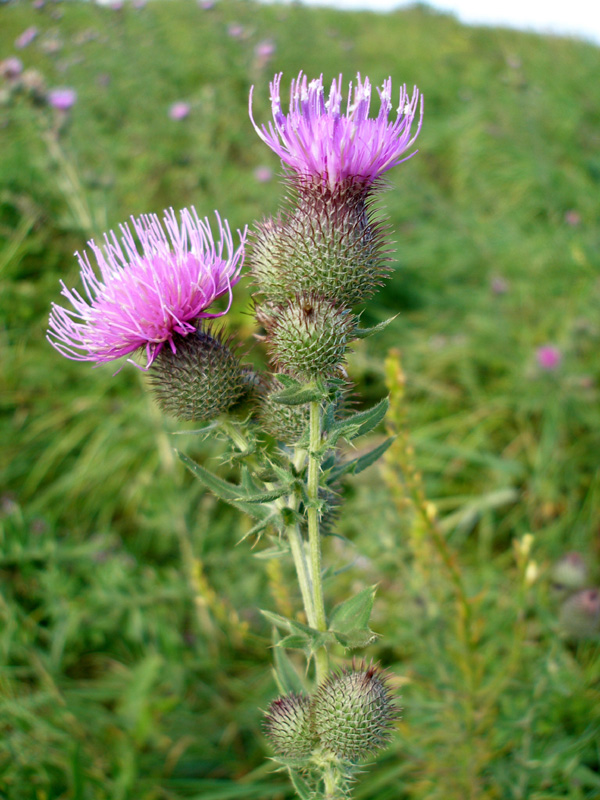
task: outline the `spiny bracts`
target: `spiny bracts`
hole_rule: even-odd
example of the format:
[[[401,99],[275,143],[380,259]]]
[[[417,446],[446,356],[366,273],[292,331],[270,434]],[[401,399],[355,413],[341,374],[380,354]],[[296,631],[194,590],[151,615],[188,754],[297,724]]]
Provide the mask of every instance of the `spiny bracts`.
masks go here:
[[[206,327],[185,336],[178,335],[173,339],[174,351],[169,347],[160,351],[150,371],[150,381],[159,405],[163,411],[180,419],[200,421],[213,419],[242,400],[249,390],[249,382],[245,371],[231,347],[231,342],[224,339],[222,333]]]
[[[358,669],[346,669],[329,677],[318,689],[313,702],[315,731],[322,746],[341,759],[354,763],[365,760],[375,751],[385,746],[389,741],[394,720],[398,718],[399,711],[395,703],[386,675],[376,665],[363,665]]]
[[[291,212],[276,220],[268,220],[259,225],[251,258],[251,270],[259,292],[270,302],[281,303],[299,293],[312,292],[338,305],[353,306],[370,298],[381,285],[390,271],[385,226],[374,218],[362,190],[357,182],[347,181],[331,189],[314,182],[304,181],[295,198],[290,198]]]
[[[348,309],[342,308],[315,294],[306,293],[298,295],[284,306],[276,310],[267,322],[267,343],[276,369],[304,380],[312,380],[318,377],[331,377],[340,372],[340,368],[344,361],[347,346],[356,327],[356,318]]]
[[[264,722],[264,730],[278,756],[286,758],[299,759],[308,758],[316,745],[316,741],[313,728],[311,702],[307,696],[292,693],[288,695],[278,698],[272,702],[266,714]]]

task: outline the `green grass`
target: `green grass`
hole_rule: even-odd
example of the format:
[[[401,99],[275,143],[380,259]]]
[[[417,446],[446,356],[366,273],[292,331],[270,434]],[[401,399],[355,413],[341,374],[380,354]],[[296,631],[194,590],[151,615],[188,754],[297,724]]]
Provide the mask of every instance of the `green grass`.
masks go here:
[[[465,26],[421,6],[385,15],[224,1],[205,11],[192,1],[168,0],[117,11],[82,3],[49,3],[38,13],[24,2],[1,7],[0,58],[14,54],[13,40],[30,24],[39,27],[39,39],[19,53],[26,67],[41,70],[50,86],[71,85],[79,96],[60,141],[78,190],[41,137],[47,112],[18,93],[3,101],[0,158],[0,494],[0,796],[13,800],[161,800],[292,797],[283,775],[273,774],[260,731],[261,712],[276,692],[269,667],[270,630],[255,609],[300,602],[290,587],[289,566],[260,560],[247,544],[235,545],[250,523],[204,494],[176,462],[174,445],[216,466],[220,444],[171,435],[179,426],[161,418],[137,371],[68,363],[44,341],[50,303],[59,299],[59,278],[72,284],[78,275],[74,253],[91,237],[135,214],[194,204],[202,215],[218,208],[235,228],[274,212],[284,191],[276,180],[260,184],[253,175],[259,165],[279,171],[277,160],[255,135],[247,116],[248,89],[254,82],[256,119],[268,120],[268,81],[275,71],[350,78],[354,73],[418,85],[425,97],[425,120],[417,156],[390,174],[390,189],[382,198],[396,244],[394,277],[363,314],[366,325],[401,312],[384,333],[358,344],[349,365],[359,395],[368,403],[386,393],[383,360],[390,346],[401,350],[407,397],[394,399],[398,420],[405,416],[429,499],[433,502],[469,602],[465,605],[427,525],[401,502],[411,457],[399,446],[381,474],[375,467],[353,483],[339,530],[346,538],[328,541],[327,562],[349,567],[325,586],[332,602],[350,588],[380,582],[373,625],[382,637],[369,652],[391,668],[402,688],[404,715],[395,744],[360,778],[355,796],[364,800],[491,798],[545,800],[597,798],[600,792],[598,641],[568,642],[561,638],[547,571],[565,550],[579,549],[594,566],[598,555],[600,413],[599,304],[600,49],[577,41]],[[228,321],[259,364],[263,355],[251,339],[250,287],[244,282]],[[513,542],[532,531],[539,579],[524,587],[525,558],[515,558]],[[556,373],[543,373],[536,364],[535,349],[548,342],[560,347],[564,359]],[[259,66],[253,48],[267,38],[277,46],[271,63]],[[172,122],[167,108],[178,99],[192,103],[189,119]],[[228,35],[232,23],[244,26],[241,39]],[[503,295],[491,291],[497,277],[507,284]],[[46,52],[50,40],[62,43],[57,53]],[[471,632],[460,626],[467,607]]]

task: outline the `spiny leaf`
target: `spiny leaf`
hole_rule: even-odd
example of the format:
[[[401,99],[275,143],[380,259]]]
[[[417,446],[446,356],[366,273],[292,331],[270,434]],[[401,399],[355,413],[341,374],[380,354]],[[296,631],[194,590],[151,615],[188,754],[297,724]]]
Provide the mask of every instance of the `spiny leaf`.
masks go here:
[[[371,465],[390,447],[396,437],[390,437],[372,450],[365,454],[359,457],[349,461],[332,470],[327,479],[328,484],[335,483],[339,478],[347,474],[358,474]]]
[[[384,418],[389,407],[389,398],[385,398],[368,410],[356,413],[334,424],[330,432],[329,441],[332,445],[341,437],[351,440],[360,436],[368,433],[376,427]]]

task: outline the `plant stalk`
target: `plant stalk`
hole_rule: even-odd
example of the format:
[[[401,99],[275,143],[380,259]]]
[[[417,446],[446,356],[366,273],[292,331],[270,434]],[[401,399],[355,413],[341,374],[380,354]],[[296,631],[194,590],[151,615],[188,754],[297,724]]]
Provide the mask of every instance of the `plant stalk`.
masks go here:
[[[321,410],[319,401],[311,401],[310,406],[310,433],[308,461],[307,491],[308,495],[308,508],[307,513],[310,562],[315,618],[315,628],[323,632],[327,630],[327,623],[324,606],[321,555],[321,543],[319,525],[319,483],[320,459],[318,452],[321,445]],[[317,686],[325,680],[329,668],[327,648],[323,646],[315,653]]]

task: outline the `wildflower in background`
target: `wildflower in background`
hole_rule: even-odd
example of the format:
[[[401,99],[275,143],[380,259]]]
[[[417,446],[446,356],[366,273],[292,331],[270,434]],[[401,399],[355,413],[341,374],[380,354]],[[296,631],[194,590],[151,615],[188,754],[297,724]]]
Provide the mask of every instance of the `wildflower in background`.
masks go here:
[[[565,214],[565,219],[566,223],[572,227],[578,227],[581,223],[581,215],[575,209],[569,209]]]
[[[47,98],[49,105],[58,110],[64,112],[69,110],[75,103],[77,99],[77,92],[71,88],[56,88],[48,92]]]
[[[23,71],[23,63],[18,57],[8,57],[0,62],[0,76],[9,81],[14,81],[20,76]]]
[[[536,359],[539,367],[546,371],[554,371],[560,366],[562,359],[562,353],[556,346],[550,345],[545,345],[538,348],[536,352]]]
[[[330,187],[350,179],[370,186],[385,172],[413,155],[402,156],[417,138],[422,122],[422,103],[416,86],[410,98],[404,85],[400,90],[396,121],[388,120],[392,107],[392,78],[387,79],[379,89],[380,109],[377,118],[369,118],[371,87],[369,79],[358,75],[354,91],[350,82],[346,112],[342,113],[342,76],[332,82],[329,96],[326,101],[322,78],[310,81],[301,72],[291,85],[289,114],[284,114],[281,109],[280,88],[282,73],[276,75],[270,85],[273,122],[260,127],[255,123],[252,112],[252,89],[250,93],[250,118],[259,136],[293,172],[304,178],[318,178]],[[411,129],[420,104],[420,112],[416,133],[411,136]]]
[[[236,24],[228,25],[227,32],[230,37],[238,39],[242,37],[244,33],[244,29],[242,25]]]
[[[493,294],[497,295],[501,295],[506,294],[509,290],[509,285],[507,281],[501,276],[496,276],[491,279],[490,287]]]
[[[271,40],[265,40],[259,43],[258,43],[254,50],[256,59],[256,66],[260,69],[266,66],[276,51],[276,46]]]
[[[258,182],[263,183],[267,182],[271,180],[273,176],[273,172],[269,167],[265,166],[258,166],[254,171],[254,176]]]
[[[39,31],[35,26],[31,26],[24,31],[15,41],[15,47],[18,49],[23,49],[33,42],[38,35]]]
[[[172,119],[177,121],[185,118],[189,115],[191,108],[190,104],[185,102],[180,101],[172,104],[169,109],[169,117]]]
[[[63,295],[73,308],[66,308],[53,304],[49,322],[48,340],[63,355],[73,360],[101,363],[111,361],[145,346],[148,369],[167,342],[174,353],[176,335],[185,336],[197,330],[199,319],[218,317],[227,312],[211,313],[207,310],[216,299],[227,293],[231,296],[232,286],[238,282],[243,261],[246,230],[239,232],[240,244],[235,250],[228,223],[217,216],[220,240],[215,244],[208,219],[200,220],[194,207],[180,211],[180,221],[172,209],[164,213],[164,228],[156,214],[132,218],[133,227],[142,248],[141,255],[128,225],[122,225],[120,242],[112,231],[106,236],[102,250],[93,240],[89,242],[101,277],[94,272],[87,255],[77,253],[84,290],[83,295],[61,282]]]

